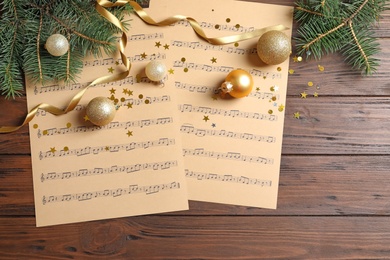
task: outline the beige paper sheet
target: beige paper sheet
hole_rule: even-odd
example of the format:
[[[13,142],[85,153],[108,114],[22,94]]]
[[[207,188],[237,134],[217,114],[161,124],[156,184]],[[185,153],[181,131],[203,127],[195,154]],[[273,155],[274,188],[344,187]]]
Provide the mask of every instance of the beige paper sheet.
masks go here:
[[[185,21],[174,26],[169,34],[170,44],[169,61],[174,72],[173,76],[179,99],[179,109],[181,113],[181,131],[183,139],[183,151],[190,199],[211,202],[269,208],[276,209],[281,155],[289,60],[277,66],[268,66],[261,62],[256,53],[257,39],[221,46],[213,46],[204,42],[195,35]],[[282,24],[290,29],[284,32],[291,37],[293,7],[234,1],[213,1],[167,0],[168,15],[173,15],[178,13],[193,17],[199,22],[209,37],[226,36],[253,30],[253,29]],[[214,89],[220,85],[230,71],[238,68],[246,69],[253,76],[255,84],[252,93],[247,97],[241,99],[223,100],[213,93]]]
[[[164,29],[146,25],[134,15],[131,22],[132,28],[128,34],[129,40],[126,53],[132,62],[131,76],[121,81],[97,86],[90,89],[75,110],[66,115],[57,117],[41,111],[30,124],[31,149],[37,226],[44,226],[101,219],[184,210],[188,209],[188,199],[184,171],[180,130],[174,84],[168,79],[164,89],[149,82],[144,75],[144,67],[152,59],[166,60],[167,49],[155,47],[155,42],[168,38],[164,34]],[[64,107],[74,94],[93,80],[101,76],[119,72],[124,70],[119,57],[100,59],[85,59],[83,72],[78,79],[80,83],[69,86],[59,85],[47,85],[43,86],[28,84],[27,91],[29,109],[42,102]],[[119,99],[120,107],[113,122],[103,127],[96,127],[84,120],[84,108],[92,98],[99,96],[112,97]]]

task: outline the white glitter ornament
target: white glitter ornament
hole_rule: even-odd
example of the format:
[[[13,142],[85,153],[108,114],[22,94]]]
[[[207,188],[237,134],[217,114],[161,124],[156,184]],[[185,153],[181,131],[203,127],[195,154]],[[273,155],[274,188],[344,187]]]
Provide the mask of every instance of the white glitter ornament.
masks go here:
[[[54,56],[61,56],[68,52],[69,47],[69,43],[65,36],[64,36],[60,34],[53,34],[48,38],[46,42],[45,47],[50,54]]]
[[[147,77],[152,81],[156,81],[156,82],[160,81],[160,82],[164,79],[167,70],[165,65],[163,62],[157,60],[149,62],[145,68],[145,72]]]

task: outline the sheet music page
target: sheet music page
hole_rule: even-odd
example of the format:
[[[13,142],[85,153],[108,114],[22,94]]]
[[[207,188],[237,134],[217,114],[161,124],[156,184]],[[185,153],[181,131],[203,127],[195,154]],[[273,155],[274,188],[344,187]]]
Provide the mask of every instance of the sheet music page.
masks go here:
[[[269,208],[276,208],[281,155],[284,118],[284,108],[286,104],[286,94],[289,60],[277,66],[268,66],[261,62],[255,50],[258,38],[222,46],[212,46],[195,35],[187,22],[179,22],[170,32],[170,45],[169,58],[175,85],[179,98],[179,108],[181,119],[181,132],[183,139],[183,152],[185,160],[185,170],[189,191],[189,199],[194,200]],[[198,21],[209,37],[227,36],[254,30],[254,29],[281,24],[289,28],[285,33],[291,37],[293,7],[234,1],[199,1],[167,0],[168,16],[179,14],[190,16]],[[214,90],[220,86],[229,72],[239,68],[249,71],[255,82],[252,92],[246,98],[225,100],[214,94]]]
[[[161,87],[148,81],[144,73],[144,68],[150,60],[166,60],[167,49],[155,47],[155,41],[166,41],[165,31],[169,28],[161,28],[145,25],[136,15],[132,15],[131,28],[128,33],[128,44],[125,53],[132,63],[131,76],[121,81],[96,86],[88,90],[75,110],[63,116],[54,116],[41,110],[30,124],[31,149],[37,226],[44,226],[101,219],[183,210],[189,209],[183,162],[181,137],[174,83],[167,77],[165,87]],[[124,71],[124,67],[118,55],[99,59],[85,59],[83,72],[79,77],[78,84],[67,85],[54,83],[43,86],[28,83],[27,96],[29,109],[42,102],[64,107],[77,92],[99,77]],[[91,99],[100,96],[116,99],[120,107],[111,123],[102,127],[98,127],[85,120],[85,107]],[[161,8],[154,11],[161,14]],[[152,15],[153,9],[147,9]]]

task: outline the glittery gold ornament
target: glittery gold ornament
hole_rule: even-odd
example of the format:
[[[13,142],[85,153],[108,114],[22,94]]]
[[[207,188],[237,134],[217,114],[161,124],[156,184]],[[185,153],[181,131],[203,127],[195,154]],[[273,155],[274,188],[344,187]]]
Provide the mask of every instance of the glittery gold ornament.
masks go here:
[[[237,98],[241,98],[246,96],[249,95],[252,90],[254,84],[252,76],[246,71],[241,69],[237,69],[230,72],[227,76],[224,83],[223,82],[219,89],[221,91],[223,95],[228,94],[233,97]]]
[[[116,108],[113,102],[109,99],[105,97],[96,97],[89,102],[86,108],[86,114],[90,122],[94,124],[99,126],[103,126],[108,124],[114,119],[116,112]]]
[[[259,38],[257,45],[257,52],[260,59],[265,63],[271,65],[275,65],[279,64],[283,62],[288,58],[291,53],[291,45],[290,40],[287,35],[282,32],[273,30],[265,33]]]
[[[54,56],[61,56],[68,52],[69,47],[69,43],[65,36],[64,36],[60,34],[52,34],[47,40],[45,44],[45,47],[50,54]]]
[[[161,81],[164,79],[167,70],[165,65],[162,61],[156,60],[155,60],[148,63],[145,68],[145,73],[148,78],[152,81]]]

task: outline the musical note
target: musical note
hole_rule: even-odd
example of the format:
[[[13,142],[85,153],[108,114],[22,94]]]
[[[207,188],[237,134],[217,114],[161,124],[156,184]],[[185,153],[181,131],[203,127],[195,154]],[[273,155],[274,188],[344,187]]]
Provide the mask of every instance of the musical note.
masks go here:
[[[40,152],[40,158],[41,160],[49,158],[61,157],[68,156],[79,156],[92,155],[96,155],[107,152],[111,153],[115,152],[124,151],[130,151],[136,149],[141,149],[141,148],[145,149],[153,147],[166,146],[175,145],[175,139],[164,138],[160,138],[160,139],[152,141],[136,142],[127,143],[123,144],[112,145],[92,147],[87,147],[75,149],[70,149],[55,151]]]
[[[114,198],[120,196],[136,194],[143,193],[147,195],[153,194],[165,191],[176,189],[180,189],[180,182],[171,182],[171,183],[148,185],[144,186],[134,185],[130,185],[126,187],[120,188],[108,189],[97,191],[79,193],[58,195],[44,195],[42,198],[42,204],[45,205],[52,203],[68,202],[73,201],[83,201],[101,198],[105,198],[110,197]]]
[[[183,41],[173,40],[172,42],[171,40],[171,45],[176,47],[183,48],[196,49],[210,51],[219,51],[231,54],[245,55],[243,54],[252,55],[257,54],[257,50],[256,48],[252,48],[246,49],[235,47],[228,47],[224,46],[212,45],[205,43],[197,42],[193,42]]]
[[[191,171],[187,169],[185,169],[185,176],[188,178],[192,178],[196,179],[200,181],[215,181],[233,183],[242,184],[253,185],[263,187],[271,187],[272,185],[272,181],[246,177],[244,176],[235,176],[227,174],[206,173]]]
[[[155,162],[138,164],[126,165],[114,165],[109,167],[103,168],[98,168],[82,169],[74,171],[60,172],[56,172],[42,173],[41,178],[41,182],[48,181],[69,179],[71,178],[86,177],[91,176],[104,175],[118,173],[131,173],[151,170],[153,171],[162,170],[166,170],[178,166],[178,161],[164,161],[162,162]]]
[[[183,156],[191,156],[206,157],[218,159],[222,159],[238,161],[246,162],[251,163],[266,164],[268,164],[272,165],[273,163],[273,159],[271,158],[267,158],[259,156],[255,156],[243,155],[240,153],[230,152],[224,153],[211,151],[207,151],[202,148],[199,148],[195,149],[183,149]]]
[[[208,107],[198,106],[194,106],[190,104],[180,104],[179,107],[179,111],[184,112],[192,112],[206,114],[216,115],[220,115],[228,117],[235,117],[253,119],[260,120],[277,121],[278,117],[275,115],[266,114],[262,114],[254,112],[244,112],[237,110],[230,110],[220,109]]]
[[[224,130],[206,129],[202,129],[196,128],[193,125],[183,124],[180,129],[182,134],[183,133],[188,134],[192,134],[199,137],[207,136],[222,137],[232,138],[236,139],[253,141],[262,142],[272,143],[276,142],[276,138],[272,136],[267,136],[257,135],[249,133],[244,133],[228,131]]]
[[[128,41],[136,41],[145,40],[160,39],[164,38],[164,34],[162,33],[153,33],[149,34],[136,34],[128,36]]]

